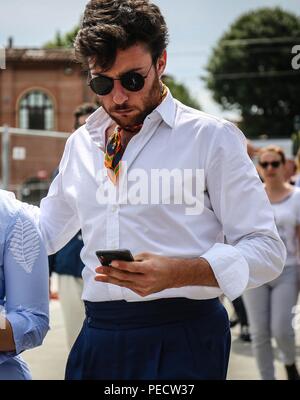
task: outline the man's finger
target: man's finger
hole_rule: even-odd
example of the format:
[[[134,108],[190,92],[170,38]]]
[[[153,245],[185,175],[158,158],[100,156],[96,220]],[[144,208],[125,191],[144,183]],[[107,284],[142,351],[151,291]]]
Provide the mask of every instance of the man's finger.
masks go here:
[[[144,273],[144,267],[145,267],[142,262],[136,261],[129,262],[116,260],[113,260],[111,264],[112,267],[117,269],[130,272],[139,274],[140,273]]]
[[[146,252],[142,252],[144,253],[141,253],[134,255],[134,260],[137,261],[141,261],[146,260],[150,258],[151,254]]]
[[[115,285],[122,287],[125,287],[130,289],[133,285],[133,283],[131,282],[126,281],[122,281],[106,275],[96,275],[94,278],[95,281],[112,284]]]
[[[138,281],[141,276],[141,274],[137,274],[135,273],[122,270],[112,267],[98,267],[97,269],[96,267],[96,272],[101,275],[105,275],[119,280],[121,281],[132,282]]]

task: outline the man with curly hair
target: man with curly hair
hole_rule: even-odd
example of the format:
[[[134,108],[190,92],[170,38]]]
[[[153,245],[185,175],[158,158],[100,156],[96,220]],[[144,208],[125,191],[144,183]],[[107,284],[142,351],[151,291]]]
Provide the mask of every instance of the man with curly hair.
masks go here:
[[[218,298],[223,293],[232,300],[248,288],[258,286],[278,276],[283,267],[285,251],[275,228],[273,215],[262,185],[248,156],[243,134],[231,124],[185,106],[175,99],[161,80],[167,61],[168,30],[163,16],[157,6],[146,0],[91,0],[87,5],[75,46],[77,57],[88,72],[88,83],[102,105],[68,140],[58,174],[41,206],[41,225],[50,252],[55,252],[81,228],[84,244],[81,254],[85,267],[83,271],[84,288],[82,297],[85,303],[86,319],[69,357],[66,370],[66,379],[225,379],[230,349],[230,333],[227,313]],[[134,255],[134,261],[113,260],[109,266],[99,265],[95,252],[101,249],[129,249]],[[193,184],[202,185],[193,208],[186,208],[195,200],[189,191]],[[168,173],[170,177],[170,187],[159,183]],[[125,180],[128,191],[123,191]]]

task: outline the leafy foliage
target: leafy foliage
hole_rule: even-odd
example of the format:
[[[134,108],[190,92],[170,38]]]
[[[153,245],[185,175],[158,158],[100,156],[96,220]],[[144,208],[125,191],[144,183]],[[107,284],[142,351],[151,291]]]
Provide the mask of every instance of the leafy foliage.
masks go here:
[[[78,31],[79,30],[79,26],[75,26],[72,30],[66,33],[62,36],[60,32],[58,31],[55,36],[54,40],[53,40],[49,42],[44,45],[45,48],[72,48],[75,39]]]
[[[300,44],[300,18],[279,8],[262,8],[242,15],[221,38],[214,49],[207,66],[208,75],[206,79],[207,86],[213,93],[213,97],[225,110],[239,109],[243,119],[241,127],[249,137],[256,137],[265,133],[270,137],[290,137],[293,131],[294,117],[300,114],[300,71],[292,68],[292,49],[294,45]]]
[[[167,75],[163,77],[163,82],[167,85],[171,92],[174,97],[184,104],[188,106],[196,109],[200,109],[201,108],[197,100],[193,98],[189,91],[185,85],[181,83],[178,83],[172,76],[168,75]]]

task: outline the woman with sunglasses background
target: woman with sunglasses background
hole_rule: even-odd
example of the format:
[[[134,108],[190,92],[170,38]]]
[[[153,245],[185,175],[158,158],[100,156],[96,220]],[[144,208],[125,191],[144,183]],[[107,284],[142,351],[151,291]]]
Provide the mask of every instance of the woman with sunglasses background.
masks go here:
[[[299,267],[300,221],[300,189],[293,186],[285,180],[285,166],[286,158],[282,149],[276,146],[268,146],[260,150],[258,168],[265,185],[265,189],[274,211],[275,221],[279,234],[287,249],[287,258],[283,272],[278,278],[260,287],[245,292],[244,299],[249,319],[253,350],[262,379],[270,380],[275,379],[274,358],[271,339],[275,338],[289,380],[299,380],[299,376],[295,362],[295,336],[292,324],[295,314],[291,311],[297,302],[298,293],[297,274]]]

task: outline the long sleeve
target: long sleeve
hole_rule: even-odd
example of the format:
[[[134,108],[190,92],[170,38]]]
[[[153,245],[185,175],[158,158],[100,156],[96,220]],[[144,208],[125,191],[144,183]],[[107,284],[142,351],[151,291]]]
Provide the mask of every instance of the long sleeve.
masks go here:
[[[9,321],[12,327],[16,348],[15,352],[0,352],[0,363],[28,349],[41,345],[42,342],[49,328],[49,313],[48,262],[46,250],[43,244],[41,235],[28,212],[23,206],[15,214],[5,233],[5,242],[4,246],[3,259],[5,290],[5,301],[4,306],[5,312],[5,316]]]
[[[42,200],[41,203],[39,219],[40,228],[49,254],[55,253],[71,240],[79,230],[80,226],[76,210],[74,210],[66,198],[65,193],[68,186],[68,182],[64,181],[64,176],[68,163],[71,145],[68,139],[60,165],[58,174],[55,178],[50,187],[47,197]]]
[[[222,128],[209,150],[207,172],[207,187],[214,212],[222,225],[227,244],[217,243],[202,256],[210,263],[220,287],[225,294],[232,300],[242,294],[245,289],[257,287],[276,278],[282,271],[286,255],[285,247],[279,237],[275,224],[273,212],[265,191],[254,166],[247,154],[243,134],[233,125],[229,123],[223,123]]]

